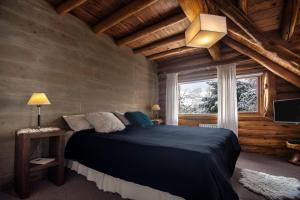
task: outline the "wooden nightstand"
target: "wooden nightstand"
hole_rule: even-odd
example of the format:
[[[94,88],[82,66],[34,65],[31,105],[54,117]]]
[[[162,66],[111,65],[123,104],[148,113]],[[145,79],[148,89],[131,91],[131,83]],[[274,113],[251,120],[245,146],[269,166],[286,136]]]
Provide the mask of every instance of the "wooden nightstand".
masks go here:
[[[152,124],[159,125],[163,124],[163,120],[161,119],[152,119],[151,121],[154,123]]]
[[[48,169],[48,179],[55,183],[58,187],[64,183],[64,142],[65,132],[61,130],[56,130],[54,131],[43,132],[35,133],[28,133],[16,134],[15,145],[15,189],[18,194],[21,198],[25,198],[29,197],[30,191],[30,174],[39,170]],[[49,138],[49,158],[54,158],[55,160],[49,163],[42,165],[30,164],[31,145],[31,141],[35,139],[41,139],[43,138]]]

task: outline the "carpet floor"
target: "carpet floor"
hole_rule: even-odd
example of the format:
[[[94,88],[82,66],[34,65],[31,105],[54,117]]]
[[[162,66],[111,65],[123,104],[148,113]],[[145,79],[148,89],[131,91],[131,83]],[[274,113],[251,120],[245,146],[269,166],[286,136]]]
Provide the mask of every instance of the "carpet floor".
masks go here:
[[[119,195],[111,193],[98,190],[95,184],[86,180],[85,177],[69,171],[66,175],[66,183],[62,186],[58,187],[45,180],[35,182],[32,186],[30,199],[29,197],[28,200],[83,200],[81,199],[90,200],[123,200]],[[232,183],[235,190],[238,194],[241,200],[265,200],[265,198],[250,191],[244,188],[238,181],[240,177],[240,168],[246,168],[267,173],[274,175],[292,177],[296,178],[300,180],[300,167],[290,164],[286,160],[279,158],[265,155],[249,153],[241,153],[240,157],[239,157],[234,175],[232,178]],[[6,191],[4,192],[0,192],[0,200],[15,200],[19,199],[13,191]]]

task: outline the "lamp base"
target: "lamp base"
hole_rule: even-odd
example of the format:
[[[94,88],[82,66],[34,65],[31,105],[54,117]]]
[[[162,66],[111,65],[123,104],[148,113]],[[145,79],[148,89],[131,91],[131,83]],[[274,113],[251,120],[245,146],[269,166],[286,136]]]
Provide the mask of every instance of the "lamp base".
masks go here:
[[[37,106],[38,110],[38,112],[37,125],[39,130],[41,128],[41,124],[40,126],[41,122],[41,114],[40,116],[41,112],[41,106],[39,105]]]

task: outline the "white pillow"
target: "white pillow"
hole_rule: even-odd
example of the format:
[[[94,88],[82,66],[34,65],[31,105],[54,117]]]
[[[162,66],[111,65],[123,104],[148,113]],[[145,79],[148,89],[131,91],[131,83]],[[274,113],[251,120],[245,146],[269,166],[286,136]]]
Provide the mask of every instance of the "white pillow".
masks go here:
[[[107,133],[119,131],[120,131],[126,128],[125,127],[123,123],[113,114],[108,112],[94,112],[96,113],[92,113],[86,114],[86,118],[91,125],[95,128],[96,132]]]
[[[88,129],[92,129],[93,128],[90,123],[86,120],[85,115],[81,114],[82,115],[75,115],[63,116],[64,119],[68,125],[72,130],[77,131]]]

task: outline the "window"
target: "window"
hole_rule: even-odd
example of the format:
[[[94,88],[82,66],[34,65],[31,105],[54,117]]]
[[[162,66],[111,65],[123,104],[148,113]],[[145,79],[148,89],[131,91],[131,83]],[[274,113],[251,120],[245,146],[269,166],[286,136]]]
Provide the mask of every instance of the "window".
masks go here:
[[[258,77],[249,77],[245,78],[238,78],[237,81],[237,103],[238,111],[241,112],[258,112]]]
[[[218,96],[217,87],[217,80],[213,79],[209,80],[195,82],[181,83],[179,85],[179,113],[184,114],[210,114],[217,113],[218,110],[217,105]],[[237,94],[238,112],[258,112],[258,76],[253,76],[251,77],[242,77],[237,79]]]
[[[188,83],[185,83],[179,84],[179,113],[188,114],[198,114],[213,113],[217,113],[217,84],[216,80],[210,80],[206,81]]]

